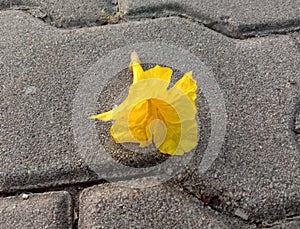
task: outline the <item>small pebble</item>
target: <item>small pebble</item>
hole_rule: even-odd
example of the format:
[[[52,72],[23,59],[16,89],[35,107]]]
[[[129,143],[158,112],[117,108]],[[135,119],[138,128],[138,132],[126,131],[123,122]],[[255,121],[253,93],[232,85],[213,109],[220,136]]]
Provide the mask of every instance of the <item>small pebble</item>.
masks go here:
[[[242,209],[238,208],[237,208],[234,214],[244,220],[248,220],[249,217],[248,216]]]
[[[47,17],[47,14],[44,12],[39,8],[34,8],[36,9],[30,9],[29,12],[31,14],[35,17],[38,18],[43,19]]]
[[[32,95],[36,94],[37,90],[37,87],[33,86],[28,86],[25,91],[25,94],[28,95]]]
[[[295,80],[291,79],[287,81],[292,85],[298,84],[297,83]]]
[[[29,198],[29,195],[24,193],[23,195],[22,193],[22,198],[25,200]]]

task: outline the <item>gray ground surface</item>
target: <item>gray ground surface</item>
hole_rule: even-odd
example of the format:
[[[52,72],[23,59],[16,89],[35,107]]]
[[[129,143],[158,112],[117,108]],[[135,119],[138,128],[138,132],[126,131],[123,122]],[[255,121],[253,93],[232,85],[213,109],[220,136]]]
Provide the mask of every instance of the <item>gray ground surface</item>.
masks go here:
[[[284,1],[280,1],[266,0],[262,1],[258,0],[226,0],[222,1],[198,0],[185,1],[175,0],[152,0],[148,1],[138,0],[120,0],[120,9],[129,17],[138,18],[145,17],[149,18],[154,17],[158,17],[172,15],[186,15],[199,20],[207,26],[230,36],[237,37],[242,37],[262,35],[272,33],[284,33],[286,32],[300,29],[300,19],[299,15],[300,11],[300,2],[292,0]]]
[[[299,218],[294,219],[295,221],[283,223],[280,223],[280,224],[273,227],[271,228],[276,229],[295,229],[299,228]]]
[[[299,107],[300,34],[287,32],[297,30],[299,23],[299,8],[296,2],[266,1],[236,1],[215,3],[192,1],[185,3],[177,1],[119,1],[120,12],[125,14],[122,20],[108,17],[117,11],[115,3],[110,1],[85,2],[31,1],[15,1],[13,11],[8,1],[0,1],[0,89],[2,99],[0,103],[0,159],[0,195],[14,195],[17,190],[35,190],[62,189],[75,186],[81,188],[107,179],[107,162],[96,157],[92,161],[97,159],[97,169],[91,163],[91,158],[85,156],[74,138],[74,123],[72,126],[72,111],[76,91],[88,74],[90,68],[101,58],[100,67],[120,63],[110,55],[111,51],[128,45],[134,49],[143,42],[163,42],[188,51],[199,58],[210,69],[224,96],[227,118],[225,140],[216,160],[205,174],[201,173],[201,162],[211,134],[211,115],[216,115],[208,106],[208,98],[199,91],[198,105],[201,124],[200,143],[193,159],[186,170],[171,179],[169,186],[158,186],[141,191],[141,196],[149,199],[152,204],[147,205],[143,198],[133,202],[135,192],[128,188],[120,188],[109,185],[94,187],[83,192],[80,205],[81,228],[88,228],[87,219],[93,219],[95,223],[115,224],[113,214],[118,215],[120,209],[108,210],[118,201],[132,202],[132,207],[128,207],[128,217],[133,217],[136,207],[144,211],[150,210],[154,222],[160,219],[152,209],[164,212],[164,207],[179,208],[187,215],[188,209],[179,205],[189,203],[194,212],[189,216],[192,223],[205,223],[222,226],[223,221],[228,228],[236,228],[237,224],[252,227],[257,226],[281,228],[299,228],[300,196],[300,159],[298,137],[294,134],[296,112]],[[110,109],[130,81],[122,74],[115,80],[110,80],[100,95],[99,104],[84,114],[84,118],[96,112]],[[112,141],[108,132],[103,131],[100,142],[107,152],[124,162],[126,152]],[[84,139],[91,144],[94,155],[101,155],[89,134],[88,124],[82,134]],[[125,179],[133,175],[123,170],[110,170],[114,178]],[[157,55],[167,60],[175,60],[179,57],[170,51]],[[99,214],[97,205],[102,197],[106,197],[105,201],[107,208]],[[161,17],[173,14],[177,17],[143,20],[139,22],[129,20],[150,17]],[[268,33],[267,37],[236,39],[226,36],[241,37],[251,36]],[[154,200],[158,196],[162,202],[170,194],[172,198],[160,207]],[[198,198],[215,210],[198,206]],[[117,25],[85,27],[109,23],[121,22]],[[101,24],[98,19],[104,13],[103,8],[108,12]],[[23,200],[15,197],[16,204],[22,206]],[[129,54],[118,58],[129,62]],[[141,61],[149,55],[140,51]],[[103,82],[113,76],[101,75]],[[247,225],[237,221],[236,217],[245,220]],[[43,202],[48,198],[42,196],[38,201]],[[16,217],[7,222],[19,222]],[[283,31],[288,34],[274,35]],[[216,18],[222,20],[211,24]],[[223,27],[224,20],[230,23]],[[198,213],[204,218],[195,218]],[[56,24],[63,18],[63,24]],[[144,162],[137,160],[137,165]],[[107,130],[108,124],[102,128]]]
[[[82,160],[75,152],[75,147],[72,141],[72,130],[70,124],[71,117],[67,114],[71,111],[73,95],[77,84],[87,63],[86,57],[72,63],[82,48],[78,46],[70,52],[68,43],[73,41],[68,32],[60,31],[49,26],[25,13],[16,11],[5,11],[0,13],[2,22],[1,30],[1,66],[1,96],[6,99],[1,101],[1,161],[1,190],[27,188],[31,186],[40,187],[46,184],[54,186],[62,183],[81,182],[95,178],[94,173],[87,168]]]
[[[104,184],[87,189],[83,191],[79,199],[80,205],[80,210],[81,214],[79,220],[79,228],[92,228],[101,225],[102,228],[119,228],[125,225],[128,227],[153,228],[252,228],[254,227],[241,222],[236,219],[232,220],[226,216],[223,216],[211,210],[204,207],[202,202],[179,189],[179,188],[163,185],[145,189],[133,189],[121,186],[108,184]]]
[[[31,15],[36,18],[46,22],[56,27],[61,28],[73,27],[96,26],[102,25],[108,23],[108,17],[117,14],[117,5],[115,1],[93,0],[80,0],[76,1],[70,0],[65,1],[53,0],[44,1],[38,0],[26,0],[14,1],[0,0],[0,9],[14,9],[21,10]]]
[[[36,194],[22,194],[18,196],[12,197],[0,198],[0,228],[12,229],[15,228],[72,228],[72,217],[73,213],[72,208],[72,200],[70,195],[66,192],[48,192],[50,193]]]

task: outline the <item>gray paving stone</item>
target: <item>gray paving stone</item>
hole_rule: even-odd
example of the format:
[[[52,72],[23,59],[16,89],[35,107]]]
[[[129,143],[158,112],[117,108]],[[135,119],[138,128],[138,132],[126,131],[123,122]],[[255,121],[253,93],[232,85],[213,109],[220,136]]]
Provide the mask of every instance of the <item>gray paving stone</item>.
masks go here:
[[[26,8],[32,6],[37,6],[38,4],[38,0],[18,0],[14,1],[10,0],[0,0],[0,9],[9,9],[15,7],[22,7]]]
[[[198,19],[203,23],[212,28],[225,34],[236,37],[254,36],[288,31],[299,30],[300,26],[300,20],[299,16],[300,10],[300,2],[292,0],[287,1],[275,0],[234,0],[216,1],[204,0],[200,1],[196,0],[187,1],[173,0],[151,0],[147,1],[137,0],[119,0],[120,9],[129,17],[137,18],[144,17],[160,17],[170,15],[184,14]]]
[[[300,226],[300,222],[299,218],[294,221],[282,223],[271,228],[274,229],[298,229]]]
[[[48,192],[50,193],[38,194],[24,194],[19,196],[13,197],[0,198],[0,228],[12,229],[17,228],[72,228],[72,216],[73,212],[72,207],[72,201],[70,195],[66,192]]]
[[[132,189],[124,187],[119,187],[116,185],[107,184],[96,186],[84,190],[80,197],[80,209],[79,228],[170,228],[254,228],[254,226],[244,224],[235,220],[229,221],[228,217],[222,216],[207,208],[204,208],[202,203],[194,197],[192,197],[176,187],[160,186],[144,189]]]
[[[84,70],[88,64],[87,60],[84,56],[76,62],[74,58],[81,49],[79,45],[76,52],[71,51],[68,43],[73,41],[69,33],[61,32],[22,12],[12,11],[0,12],[0,20],[2,24],[0,30],[3,35],[0,39],[0,64],[1,68],[0,87],[1,101],[0,123],[1,127],[0,133],[1,139],[0,192],[5,192],[17,189],[27,189],[58,185],[68,183],[75,183],[98,179],[97,175],[88,168],[80,156],[75,153],[75,147],[72,141],[72,131],[70,123],[71,117],[65,114],[70,112],[72,105],[72,101],[76,86]],[[85,50],[91,54],[93,49]]]
[[[162,19],[127,23],[107,27],[72,30],[60,30],[50,26],[22,12],[6,11],[0,13],[1,32],[0,43],[0,78],[1,92],[0,115],[1,125],[0,134],[1,140],[0,191],[24,188],[45,186],[85,181],[97,176],[87,169],[86,160],[78,150],[74,140],[71,118],[72,103],[77,86],[89,68],[101,57],[106,57],[111,50],[121,47],[147,41],[169,43],[187,50],[199,57],[212,71],[225,96],[228,120],[225,141],[223,147],[211,169],[204,175],[197,171],[210,134],[201,133],[202,142],[196,152],[197,156],[189,166],[193,173],[182,174],[175,180],[199,197],[203,194],[216,196],[217,203],[212,205],[222,211],[245,216],[249,220],[274,219],[299,214],[299,150],[292,131],[292,122],[298,99],[299,71],[300,53],[293,39],[288,36],[274,36],[266,38],[242,40],[231,39],[188,20],[177,18]],[[108,86],[107,100],[103,100],[101,109],[110,109],[114,102],[112,96],[118,94],[124,85],[115,81]],[[111,137],[103,135],[102,140],[111,144],[106,150],[114,150],[117,146],[111,141]],[[168,53],[164,53],[166,59],[178,58]],[[116,59],[106,59],[107,63],[115,63]],[[112,170],[122,179],[125,175]],[[100,178],[106,178],[104,174],[98,173]],[[97,155],[97,148],[92,148]],[[296,84],[291,84],[292,79]]]
[[[22,0],[16,1],[0,0],[0,9],[15,9],[22,10],[29,13],[34,17],[38,18],[52,25],[60,28],[79,27],[100,25],[108,23],[108,17],[114,15],[117,11],[117,5],[114,1],[108,0],[80,0],[76,1],[72,0],[63,1],[55,0],[48,0],[44,1],[38,0]]]

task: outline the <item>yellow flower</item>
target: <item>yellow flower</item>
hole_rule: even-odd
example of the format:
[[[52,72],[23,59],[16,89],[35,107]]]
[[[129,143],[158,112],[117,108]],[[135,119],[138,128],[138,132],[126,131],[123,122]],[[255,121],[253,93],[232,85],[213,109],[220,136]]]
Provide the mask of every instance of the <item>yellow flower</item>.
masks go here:
[[[137,55],[134,51],[131,55],[130,69],[133,73],[133,84],[130,86],[127,98],[118,106],[112,110],[104,113],[92,116],[90,118],[106,121],[113,120],[115,121],[110,130],[112,136],[117,143],[123,143],[128,142],[139,143],[142,148],[154,143],[160,152],[172,155],[181,155],[192,150],[197,145],[198,137],[198,126],[195,117],[197,110],[195,102],[197,96],[196,92],[197,86],[196,82],[193,78],[191,72],[186,73],[172,88],[168,89],[172,74],[172,69],[156,65],[154,68],[144,71]]]

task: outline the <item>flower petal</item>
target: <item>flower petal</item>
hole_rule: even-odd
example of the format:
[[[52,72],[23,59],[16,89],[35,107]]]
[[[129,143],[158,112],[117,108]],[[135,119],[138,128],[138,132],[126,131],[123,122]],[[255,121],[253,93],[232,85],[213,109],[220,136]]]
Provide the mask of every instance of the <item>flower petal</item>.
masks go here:
[[[128,123],[121,120],[118,120],[111,126],[110,130],[111,134],[113,137],[116,143],[120,143],[129,142],[137,143],[140,141],[133,136],[132,135],[128,127]]]
[[[165,140],[162,145],[157,148],[163,153],[166,153],[172,155],[182,155],[186,152],[190,151],[197,146],[198,140],[198,126],[196,121],[194,120],[187,120],[185,121],[184,121],[180,124],[166,124],[167,128],[167,134]]]
[[[131,60],[129,68],[133,73],[133,84],[141,80],[148,79],[159,79],[166,80],[169,84],[172,74],[172,69],[170,68],[165,67],[161,67],[158,65],[157,65],[153,68],[150,69],[146,71],[144,71],[140,63],[140,61],[136,52],[133,52],[131,55]]]
[[[157,148],[159,148],[164,142],[166,138],[167,134],[167,128],[165,124],[162,120],[158,119],[154,119],[150,124],[149,129],[152,135],[152,140]]]
[[[137,140],[142,142],[151,139],[151,135],[148,129],[149,123],[150,122],[149,118],[151,118],[149,114],[149,111],[148,100],[145,100],[135,106],[131,111],[129,115],[128,124],[131,133]]]
[[[161,67],[158,65],[155,66],[155,67],[148,70],[143,73],[142,79],[159,79],[167,81],[169,84],[171,79],[172,73],[172,69],[170,68],[165,67]]]
[[[112,118],[113,110],[109,110],[111,111],[106,112],[96,115],[91,116],[88,118],[93,119],[98,119],[103,121],[107,121],[112,120]]]
[[[188,95],[192,102],[195,102],[197,95],[196,93],[197,87],[196,81],[194,80],[192,76],[192,72],[188,72],[178,81],[176,83],[174,87],[177,87],[181,89],[184,93]]]
[[[100,119],[104,121],[115,120],[110,130],[114,140],[118,143],[123,143],[128,142],[139,143],[141,148],[149,145],[153,142],[160,152],[172,155],[181,155],[192,150],[197,145],[198,139],[198,126],[195,117],[197,110],[196,103],[195,105],[197,94],[196,95],[197,85],[192,76],[192,72],[187,73],[168,91],[168,87],[171,79],[172,69],[158,66],[158,65],[146,71],[143,70],[138,57],[136,53],[132,53],[131,58],[130,69],[133,73],[133,83],[130,87],[127,98],[118,106],[112,110],[98,115],[91,116],[92,119]]]
[[[174,155],[180,145],[181,132],[182,132],[181,124],[175,124],[165,123],[167,131],[167,133],[164,141],[158,148],[160,152],[172,155]]]
[[[142,80],[136,83],[131,85],[127,98],[117,107],[112,110],[114,111],[112,115],[113,119],[117,119],[123,117],[127,114],[127,119],[130,111],[138,104],[145,100],[152,98],[158,98],[162,97],[165,93],[168,86],[168,82],[164,80],[156,79],[150,79],[146,80]],[[126,114],[123,112],[126,111]],[[155,88],[155,90],[152,89]]]

